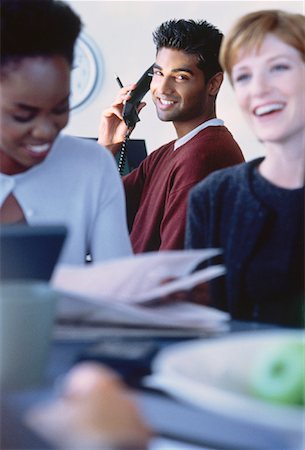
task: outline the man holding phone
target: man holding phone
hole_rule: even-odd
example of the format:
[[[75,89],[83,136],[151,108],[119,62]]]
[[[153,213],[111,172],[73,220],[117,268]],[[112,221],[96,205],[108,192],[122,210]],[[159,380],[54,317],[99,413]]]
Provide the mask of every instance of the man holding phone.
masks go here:
[[[243,162],[244,158],[238,145],[220,119],[216,118],[215,100],[223,80],[223,71],[218,62],[219,49],[223,35],[217,28],[205,21],[183,20],[168,20],[159,26],[152,35],[156,48],[156,60],[153,66],[150,90],[160,121],[171,121],[175,127],[177,138],[154,151],[134,170],[123,178],[127,203],[128,221],[132,245],[135,253],[162,250],[174,250],[183,249],[188,194],[191,188],[213,171]],[[136,84],[121,88],[113,104],[103,112],[99,130],[99,143],[107,147],[115,154],[119,151],[126,135],[132,132],[123,119],[123,108]],[[146,103],[139,103],[138,112],[144,107]]]

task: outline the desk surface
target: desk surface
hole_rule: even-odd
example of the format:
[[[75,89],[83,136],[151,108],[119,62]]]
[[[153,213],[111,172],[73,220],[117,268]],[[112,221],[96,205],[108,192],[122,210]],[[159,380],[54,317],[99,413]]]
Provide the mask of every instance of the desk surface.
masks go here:
[[[244,450],[249,447],[249,442],[253,443],[252,449],[275,450],[291,448],[290,442],[285,440],[285,435],[281,434],[276,435],[266,428],[258,428],[252,425],[241,424],[228,417],[224,417],[203,408],[197,408],[187,405],[157,391],[138,388],[135,392],[137,399],[147,421],[159,435],[182,441],[196,444],[203,448]],[[20,433],[11,432],[19,421],[24,411],[34,404],[48,399],[53,396],[54,381],[66,372],[77,360],[79,354],[93,344],[94,340],[84,342],[80,340],[75,342],[57,341],[52,346],[47,373],[46,384],[39,389],[8,393],[3,396],[4,411],[9,409],[13,416],[4,416],[7,418],[2,428],[5,432],[1,439],[7,442],[5,448],[2,444],[2,449],[51,449],[26,429],[19,426]],[[263,329],[261,325],[234,322],[231,327],[231,331],[235,332],[248,330]],[[114,330],[112,327],[108,335],[110,340],[113,336]],[[104,338],[107,339],[107,330],[103,330]],[[124,334],[124,330],[119,331]]]

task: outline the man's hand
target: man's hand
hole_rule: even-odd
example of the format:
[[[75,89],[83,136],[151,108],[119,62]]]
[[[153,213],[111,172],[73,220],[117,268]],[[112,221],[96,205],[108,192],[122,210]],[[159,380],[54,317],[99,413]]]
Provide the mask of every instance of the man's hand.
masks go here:
[[[120,89],[116,98],[110,107],[103,111],[99,126],[98,143],[108,148],[115,154],[120,149],[120,144],[124,141],[126,134],[130,135],[133,129],[129,130],[123,119],[122,113],[125,102],[130,98],[130,93],[136,86],[136,84],[131,84]],[[138,113],[147,104],[142,101],[138,108]]]

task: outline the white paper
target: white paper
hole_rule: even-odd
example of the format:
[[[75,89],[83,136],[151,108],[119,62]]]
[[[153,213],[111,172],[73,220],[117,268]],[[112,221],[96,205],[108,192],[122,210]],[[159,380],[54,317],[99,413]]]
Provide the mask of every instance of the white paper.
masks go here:
[[[95,313],[91,320],[98,323],[99,319],[107,322],[118,323],[128,325],[132,324],[140,326],[171,327],[196,328],[213,328],[220,323],[229,319],[229,314],[212,308],[185,302],[173,302],[158,306],[159,307],[140,306],[136,304],[123,304],[119,302],[104,305],[99,314]]]
[[[53,277],[52,282],[56,290],[64,294],[58,306],[57,317],[57,324],[75,325],[80,330],[80,325],[97,327],[103,325],[164,329],[198,330],[198,332],[214,333],[227,330],[227,323],[230,318],[229,314],[212,308],[192,303],[188,299],[189,295],[188,291],[197,285],[222,275],[226,272],[224,266],[220,265],[211,266],[191,273],[201,262],[221,253],[217,248],[206,250],[170,251],[146,253],[101,264],[89,264],[85,266],[62,266],[58,268]],[[185,298],[179,294],[179,301],[169,295],[186,290]],[[162,284],[169,279],[174,280]]]
[[[90,264],[83,266],[59,266],[55,272],[52,281],[53,286],[62,292],[84,296],[88,298],[97,300],[123,302],[128,304],[146,302],[182,290],[188,290],[199,284],[225,274],[225,267],[220,265],[213,266],[191,273],[201,262],[221,253],[220,249],[205,249],[203,250],[169,251],[152,252],[114,260],[106,263]],[[165,283],[167,279],[174,280]]]

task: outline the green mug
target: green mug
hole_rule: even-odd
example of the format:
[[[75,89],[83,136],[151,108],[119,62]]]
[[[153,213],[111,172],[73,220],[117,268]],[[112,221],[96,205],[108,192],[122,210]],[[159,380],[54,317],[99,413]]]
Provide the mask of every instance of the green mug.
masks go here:
[[[22,389],[36,387],[44,383],[45,371],[49,354],[52,332],[54,323],[57,294],[47,282],[38,280],[11,280],[2,282],[0,286],[0,385],[2,390]]]

